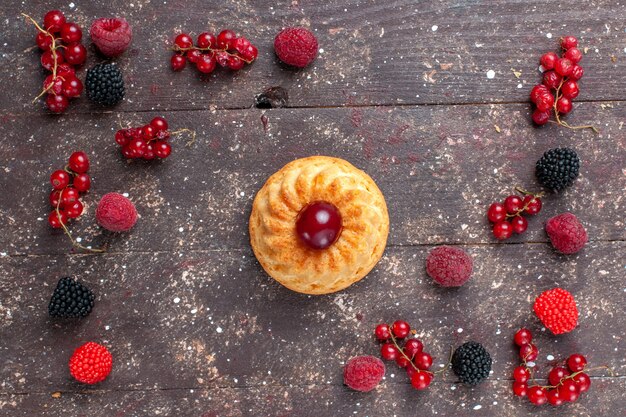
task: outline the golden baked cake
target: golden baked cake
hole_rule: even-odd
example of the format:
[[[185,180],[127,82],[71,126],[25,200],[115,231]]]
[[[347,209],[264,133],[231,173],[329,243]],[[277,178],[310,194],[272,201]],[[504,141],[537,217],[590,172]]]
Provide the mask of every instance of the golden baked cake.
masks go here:
[[[322,156],[313,156],[292,161],[270,177],[255,197],[249,224],[251,245],[258,260],[267,273],[289,289],[305,294],[326,294],[344,289],[361,279],[370,272],[382,256],[386,244],[389,228],[389,220],[387,208],[383,195],[372,179],[364,172],[342,159]]]

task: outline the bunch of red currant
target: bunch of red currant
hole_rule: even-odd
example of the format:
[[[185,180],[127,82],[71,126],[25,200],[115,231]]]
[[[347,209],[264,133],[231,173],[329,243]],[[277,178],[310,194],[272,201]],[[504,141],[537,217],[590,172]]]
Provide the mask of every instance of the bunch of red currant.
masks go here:
[[[75,219],[81,215],[84,207],[80,199],[80,194],[88,191],[91,185],[91,181],[87,172],[89,168],[89,160],[87,156],[84,152],[79,151],[71,154],[67,165],[64,169],[55,171],[50,175],[50,180],[53,190],[50,194],[49,199],[50,203],[54,210],[48,215],[48,221],[51,227],[56,228],[64,228],[70,219]]]
[[[572,102],[579,94],[578,80],[582,78],[584,71],[582,67],[578,65],[582,58],[582,52],[577,48],[578,40],[573,36],[567,36],[561,39],[562,57],[553,52],[548,52],[541,57],[540,62],[544,71],[542,84],[535,85],[530,94],[531,101],[535,104],[536,108],[532,115],[533,122],[539,125],[544,125],[550,120],[554,111],[556,123],[562,126],[574,129],[589,128],[596,130],[593,126],[572,126],[561,120],[561,116],[570,113],[573,107]]]
[[[162,117],[157,116],[151,120],[151,122],[141,127],[133,128],[126,128],[118,130],[115,135],[116,142],[120,145],[123,156],[128,159],[135,159],[154,160],[155,158],[164,159],[170,155],[172,150],[169,140],[172,136],[185,132],[190,132],[192,136],[191,144],[196,134],[187,129],[183,129],[173,132],[169,130],[168,122]]]
[[[590,388],[591,380],[587,372],[591,369],[586,369],[587,361],[582,354],[571,354],[563,366],[556,364],[550,371],[548,375],[548,385],[543,386],[536,383],[532,371],[528,363],[538,358],[538,349],[532,343],[532,334],[528,329],[522,328],[514,335],[514,342],[520,349],[519,354],[523,363],[514,369],[513,376],[513,391],[516,396],[522,397],[527,396],[530,402],[538,406],[548,403],[556,407],[567,402],[575,402],[581,394]],[[529,382],[534,383],[529,387]]]
[[[433,363],[431,355],[423,351],[423,343],[419,340],[415,338],[408,338],[401,349],[397,341],[407,338],[413,332],[407,322],[400,320],[396,320],[391,326],[384,323],[378,325],[375,329],[375,335],[378,340],[383,343],[381,347],[381,357],[386,360],[390,361],[394,360],[398,366],[405,369],[413,387],[418,390],[424,390],[431,384],[434,374],[430,369]]]
[[[79,97],[83,90],[83,84],[76,76],[74,67],[84,64],[87,52],[85,47],[80,43],[82,36],[82,30],[78,24],[71,22],[67,22],[63,12],[53,9],[44,15],[43,28],[33,19],[27,15],[23,15],[34,24],[38,31],[36,38],[36,44],[44,52],[41,56],[41,66],[51,73],[46,77],[43,84],[43,90],[35,100],[47,94],[45,102],[50,111],[57,113],[63,113],[69,105],[69,99]]]
[[[524,233],[528,226],[528,222],[522,214],[535,215],[540,212],[542,205],[541,197],[543,193],[535,194],[524,190],[520,188],[515,188],[524,198],[514,194],[507,196],[503,203],[492,203],[489,207],[487,213],[488,220],[494,224],[493,229],[493,233],[496,238],[500,240],[504,240],[510,238],[514,232],[518,234]]]
[[[239,70],[243,68],[245,64],[250,64],[255,60],[258,55],[258,51],[256,47],[249,42],[245,37],[237,37],[235,33],[231,30],[224,30],[219,33],[217,37],[212,33],[205,32],[200,34],[197,39],[196,45],[193,44],[193,40],[188,34],[182,33],[178,35],[175,39],[173,48],[175,52],[171,59],[171,66],[174,71],[181,71],[186,65],[187,60],[196,66],[198,70],[202,73],[208,74],[213,72],[218,64],[223,67],[226,67],[232,70]]]

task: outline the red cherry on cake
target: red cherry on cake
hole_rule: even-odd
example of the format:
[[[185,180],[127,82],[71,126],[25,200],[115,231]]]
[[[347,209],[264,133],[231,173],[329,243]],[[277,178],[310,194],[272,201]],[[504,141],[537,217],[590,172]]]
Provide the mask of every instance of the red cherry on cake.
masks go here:
[[[323,249],[327,248],[337,240],[341,232],[342,226],[342,219],[338,209],[332,204],[325,202],[313,202],[301,210],[296,221],[296,231],[301,240],[307,245],[314,249]]]

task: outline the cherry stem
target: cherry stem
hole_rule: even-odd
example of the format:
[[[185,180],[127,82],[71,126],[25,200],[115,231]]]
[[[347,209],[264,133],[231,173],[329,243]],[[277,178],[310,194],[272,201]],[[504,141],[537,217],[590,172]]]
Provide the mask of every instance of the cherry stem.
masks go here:
[[[36,102],[40,98],[48,92],[52,88],[55,83],[58,65],[58,56],[56,50],[63,45],[57,45],[56,39],[52,33],[48,31],[43,29],[34,19],[25,13],[21,13],[26,19],[30,20],[37,30],[43,33],[51,38],[51,43],[50,50],[52,54],[54,61],[52,71],[52,82],[46,87],[42,91],[38,96],[33,99],[32,103]]]
[[[63,229],[65,234],[67,235],[71,242],[73,247],[82,250],[89,252],[96,253],[102,253],[106,251],[106,248],[101,248],[95,249],[83,246],[74,239],[71,233],[64,223],[63,223],[60,211],[60,206],[62,199],[62,194],[67,188],[66,186],[59,194],[58,201],[55,210],[57,217],[57,219],[61,225]]]
[[[173,45],[172,50],[176,52],[181,52],[185,53],[191,50],[195,50],[214,53],[217,52],[224,52],[230,56],[233,56],[238,58],[245,62],[245,63],[250,64],[255,60],[249,60],[249,61],[245,59],[241,56],[237,54],[230,53],[227,49],[214,49],[210,47],[203,48],[195,46],[193,46],[186,48],[182,48],[178,45]]]
[[[567,122],[560,120],[560,114],[557,107],[558,100],[563,96],[560,93],[561,88],[565,80],[566,79],[562,79],[556,91],[555,95],[555,99],[553,107],[554,107],[555,115],[556,122],[552,122],[562,126],[574,130],[585,129],[589,129],[593,130],[596,134],[600,134],[599,133],[598,129],[591,125],[573,126],[569,125]]]
[[[390,330],[391,339],[394,345],[400,354],[406,359],[416,372],[424,372],[429,373],[433,376],[434,372],[419,369],[413,362],[413,360],[407,356],[398,344],[391,328],[393,326],[389,326]]]

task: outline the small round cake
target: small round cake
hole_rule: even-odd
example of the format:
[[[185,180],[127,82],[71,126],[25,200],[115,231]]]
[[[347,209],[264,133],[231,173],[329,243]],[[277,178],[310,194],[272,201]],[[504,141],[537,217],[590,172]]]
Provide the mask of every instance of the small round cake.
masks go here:
[[[258,260],[266,272],[281,284],[294,291],[307,294],[327,294],[342,290],[361,279],[370,272],[380,259],[385,248],[389,229],[389,220],[387,208],[383,195],[372,179],[364,172],[342,159],[322,156],[313,156],[293,161],[271,176],[257,194],[254,200],[249,225],[251,245]]]

